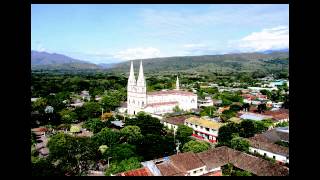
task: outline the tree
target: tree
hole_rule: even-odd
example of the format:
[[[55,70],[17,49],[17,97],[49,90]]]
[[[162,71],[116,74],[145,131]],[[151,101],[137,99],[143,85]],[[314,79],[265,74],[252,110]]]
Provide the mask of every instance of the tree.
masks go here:
[[[120,130],[121,135],[125,138],[125,141],[129,143],[133,143],[133,144],[139,141],[143,137],[141,133],[140,128],[137,126],[132,126],[128,125],[130,126],[126,126]]]
[[[113,118],[113,116],[112,112],[107,112],[103,114],[101,118],[101,120],[106,121],[104,120],[109,120],[112,116]]]
[[[103,122],[98,118],[93,118],[91,119],[90,119],[84,123],[83,127],[88,129],[94,133],[97,133],[101,131],[101,129],[105,128],[107,124]]]
[[[176,105],[173,109],[174,112],[182,112],[183,110],[178,107],[180,106]]]
[[[213,106],[209,106],[207,107],[203,107],[205,108],[201,110],[200,113],[201,116],[205,116],[214,117],[216,110],[217,109]]]
[[[266,110],[267,110],[266,104],[264,102],[263,104],[259,104],[257,110],[260,114],[261,113],[265,111]]]
[[[189,141],[190,139],[190,137],[193,133],[193,129],[185,125],[178,125],[178,128],[176,134],[176,139],[178,139],[182,144],[182,145]]]
[[[92,138],[93,141],[98,147],[102,145],[107,145],[108,147],[112,147],[114,145],[119,143],[120,141],[120,132],[112,130],[112,129],[107,128],[103,128],[99,133],[95,134]]]
[[[136,147],[134,145],[128,144],[119,144],[112,146],[109,148],[108,149],[104,156],[105,159],[109,158],[107,157],[112,157],[113,161],[121,161],[127,159],[129,159],[131,157],[135,157],[137,156],[136,151]]]
[[[248,141],[243,138],[239,137],[234,137],[230,142],[230,147],[237,150],[242,151],[248,152],[249,150],[249,146],[250,146]]]
[[[140,162],[139,163],[139,159],[135,157],[131,157],[131,158],[124,160],[120,161],[122,162],[117,162],[111,163],[110,167],[106,169],[105,175],[108,176],[113,175],[118,173],[127,171],[140,168],[142,166]]]
[[[228,119],[229,119],[236,116],[236,112],[233,112],[235,111],[228,109],[230,110],[225,110],[221,113],[226,116],[224,117]]]
[[[242,105],[242,109],[245,111],[250,111],[250,104],[249,103],[245,103]]]
[[[236,123],[230,122],[232,123],[229,123],[220,127],[219,130],[218,135],[218,139],[217,137],[219,145],[225,145],[229,146],[230,145],[230,141],[233,137],[233,134],[239,132],[239,127]]]
[[[230,104],[230,109],[228,110],[235,112],[242,110],[242,106],[236,104],[232,104],[231,106]]]
[[[182,150],[183,152],[187,152],[191,151],[192,152],[197,153],[208,150],[210,148],[210,144],[206,142],[202,141],[198,141],[192,140],[184,144]]]
[[[77,114],[71,110],[65,109],[64,109],[59,112],[59,113],[61,117],[62,123],[69,124],[76,122],[74,121],[77,120]]]
[[[245,137],[246,138],[254,136],[257,132],[256,126],[254,121],[250,120],[243,120],[239,125],[239,134],[241,137]]]
[[[32,102],[32,111],[38,111],[40,113],[44,113],[44,110],[47,105],[47,99],[44,98],[40,98],[38,99],[34,102]]]
[[[157,118],[155,118],[142,112],[139,112],[136,117],[128,119],[126,119],[126,125],[130,125],[137,126],[140,128],[141,132],[142,135],[151,134],[156,134],[160,135],[164,133],[163,128],[163,124],[161,124],[159,119]]]
[[[73,133],[77,133],[81,131],[81,128],[78,126],[73,125],[73,126],[70,127],[70,132]]]
[[[109,147],[106,145],[103,145],[99,146],[99,151],[100,151],[102,155],[106,152]]]
[[[101,114],[101,107],[98,103],[94,102],[88,102],[84,103],[83,107],[75,109],[77,110],[78,109],[79,118],[82,118],[80,119],[85,120],[89,118],[96,118],[100,116]]]
[[[73,175],[82,175],[86,173],[95,160],[97,148],[92,142],[89,138],[77,137],[73,137],[69,135],[63,133],[59,133],[52,136],[49,140],[47,146],[49,149],[49,157],[51,161],[57,163],[57,167],[66,173]]]

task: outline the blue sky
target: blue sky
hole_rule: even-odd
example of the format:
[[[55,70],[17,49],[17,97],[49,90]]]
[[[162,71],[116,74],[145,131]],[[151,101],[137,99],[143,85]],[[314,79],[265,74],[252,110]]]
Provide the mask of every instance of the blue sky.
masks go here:
[[[120,61],[158,57],[181,56],[218,54],[237,52],[249,52],[288,48],[289,40],[289,8],[288,4],[265,5],[261,4],[251,5],[246,4],[236,5],[229,4],[175,5],[140,5],[136,4],[128,5],[56,5],[47,5],[33,4],[32,8],[31,27],[31,49],[53,53],[60,53],[77,59],[86,60],[96,63],[111,63]]]

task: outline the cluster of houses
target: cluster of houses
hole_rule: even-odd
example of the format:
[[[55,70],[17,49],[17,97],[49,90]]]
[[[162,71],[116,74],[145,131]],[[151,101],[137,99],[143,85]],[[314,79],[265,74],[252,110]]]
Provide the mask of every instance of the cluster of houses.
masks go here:
[[[267,160],[242,152],[224,146],[197,153],[189,152],[184,153],[180,153],[166,157],[143,162],[141,162],[143,167],[141,168],[119,173],[113,176],[222,176],[222,166],[229,164],[231,164],[238,168],[249,172],[255,175],[260,176],[285,176],[289,175],[289,168],[278,164],[275,164]]]

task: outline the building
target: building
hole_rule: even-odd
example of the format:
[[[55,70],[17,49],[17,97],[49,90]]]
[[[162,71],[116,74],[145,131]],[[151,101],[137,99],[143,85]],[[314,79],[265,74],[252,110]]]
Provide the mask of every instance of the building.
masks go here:
[[[142,61],[140,63],[140,68],[138,77],[137,81],[135,78],[133,64],[131,61],[130,74],[128,79],[127,92],[127,113],[130,115],[134,115],[141,111],[144,111],[148,113],[155,114],[159,115],[173,112],[173,108],[177,106],[181,109],[187,111],[193,109],[197,109],[197,95],[191,92],[180,90],[179,80],[177,76],[176,85],[176,90],[165,90],[153,92],[147,92],[146,90],[147,88],[143,70]]]
[[[243,119],[247,119],[251,120],[260,121],[266,119],[270,119],[273,117],[270,115],[264,115],[256,113],[246,112],[240,112],[239,115],[240,115],[239,118]]]
[[[185,125],[191,127],[193,130],[193,134],[191,135],[200,139],[206,140],[212,143],[215,143],[217,140],[218,132],[219,128],[223,125],[223,123],[219,123],[214,121],[208,120],[201,118],[193,117],[191,117],[185,120]]]
[[[148,161],[142,162],[143,167],[135,170],[128,171],[123,173],[119,173],[119,175],[128,175],[155,176],[222,176],[222,171],[221,167],[228,164],[232,164],[236,167],[254,174],[260,176],[285,176],[289,175],[289,168],[278,164],[274,164],[271,162],[255,156],[229,148],[225,146],[214,148],[204,152],[196,153],[189,152],[176,154],[171,156]]]
[[[160,122],[163,123],[164,126],[171,130],[172,129],[177,130],[178,126],[179,125],[183,125],[185,124],[185,120],[191,116],[176,116],[174,117],[168,117],[161,120]]]
[[[280,163],[289,163],[289,149],[290,148],[279,145],[278,145],[274,143],[264,141],[260,141],[257,137],[253,137],[246,139],[248,140],[250,145],[249,150],[252,153],[256,153],[266,157],[271,158],[275,160]]]
[[[205,97],[205,99],[203,100],[198,100],[198,107],[204,107],[213,106],[214,104],[214,103],[211,97]]]

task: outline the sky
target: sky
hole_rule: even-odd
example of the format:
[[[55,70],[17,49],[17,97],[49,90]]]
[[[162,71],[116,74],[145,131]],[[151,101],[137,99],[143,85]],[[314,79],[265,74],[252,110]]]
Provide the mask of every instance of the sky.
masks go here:
[[[91,4],[60,4],[32,4],[31,9],[31,50],[63,54],[76,59],[85,60],[95,63],[112,63],[134,59],[140,59],[160,57],[207,55],[246,52],[251,52],[289,48],[289,4],[203,4],[199,5],[191,4],[172,4],[162,5],[150,4],[146,5],[134,4],[127,5],[121,4],[101,4],[97,5]]]

